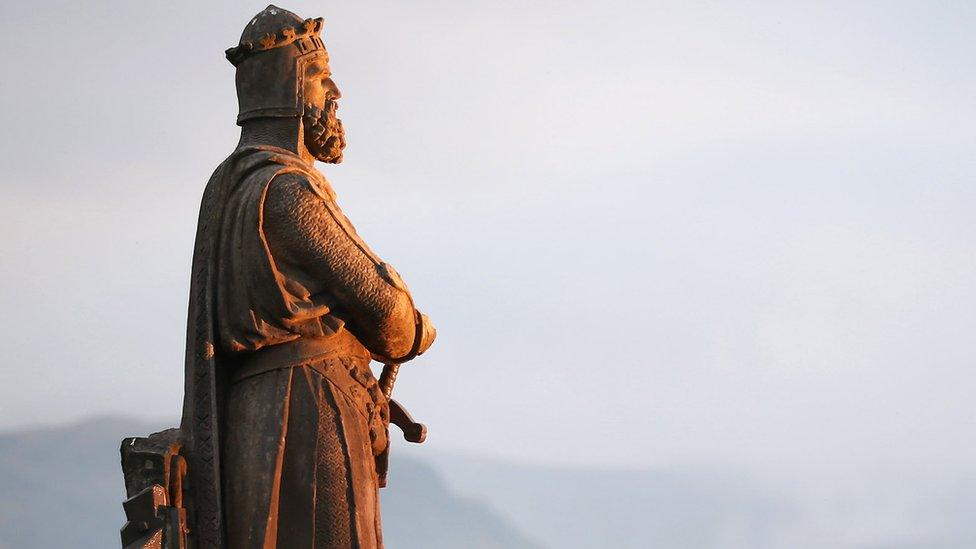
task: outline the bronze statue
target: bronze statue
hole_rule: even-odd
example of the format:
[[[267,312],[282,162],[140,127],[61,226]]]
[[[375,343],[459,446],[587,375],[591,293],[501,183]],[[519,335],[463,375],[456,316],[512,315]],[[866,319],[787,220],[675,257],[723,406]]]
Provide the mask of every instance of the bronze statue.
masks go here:
[[[378,490],[385,482],[390,420],[402,427],[408,440],[422,442],[425,432],[390,396],[398,365],[426,351],[436,333],[428,318],[417,310],[403,279],[365,244],[339,208],[332,187],[314,167],[314,161],[340,163],[345,142],[342,125],[336,114],[340,92],[331,75],[328,55],[320,37],[323,19],[303,19],[272,4],[247,23],[238,45],[225,52],[235,68],[241,138],[236,150],[216,169],[203,193],[193,261],[188,322],[184,411],[180,429],[123,441],[123,462],[130,499],[125,506],[130,522],[123,530],[123,545],[134,547],[153,547],[148,519],[163,524],[160,547],[232,548],[382,548]],[[379,382],[370,369],[371,359],[386,364]],[[176,518],[161,520],[164,511]]]

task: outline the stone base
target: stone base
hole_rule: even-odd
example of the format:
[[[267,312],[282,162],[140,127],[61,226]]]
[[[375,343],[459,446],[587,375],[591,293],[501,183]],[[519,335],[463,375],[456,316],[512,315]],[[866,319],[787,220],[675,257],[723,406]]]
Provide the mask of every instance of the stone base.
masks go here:
[[[121,541],[123,549],[186,549],[188,530],[186,509],[184,503],[184,482],[187,471],[186,461],[180,453],[181,441],[179,429],[170,429],[144,437],[133,437],[123,439],[121,446],[121,459],[127,495],[127,499],[123,504],[128,522],[121,528]]]

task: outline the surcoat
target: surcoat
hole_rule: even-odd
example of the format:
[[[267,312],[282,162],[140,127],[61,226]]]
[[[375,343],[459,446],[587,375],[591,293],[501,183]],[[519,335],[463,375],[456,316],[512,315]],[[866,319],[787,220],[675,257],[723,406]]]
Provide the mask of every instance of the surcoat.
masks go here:
[[[369,464],[387,449],[389,413],[386,402],[369,367],[370,358],[401,357],[414,347],[417,314],[409,293],[396,271],[371,252],[339,209],[329,182],[293,152],[269,146],[240,147],[217,168],[205,191],[195,245],[188,326],[186,392],[182,427],[190,453],[190,482],[195,494],[198,543],[203,547],[381,547],[376,469]]]

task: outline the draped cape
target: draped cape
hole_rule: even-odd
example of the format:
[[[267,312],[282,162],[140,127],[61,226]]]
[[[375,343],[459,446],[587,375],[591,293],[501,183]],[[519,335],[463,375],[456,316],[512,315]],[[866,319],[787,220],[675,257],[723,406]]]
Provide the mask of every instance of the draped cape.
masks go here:
[[[200,549],[224,549],[220,470],[220,444],[222,399],[227,385],[232,353],[299,338],[289,327],[329,312],[325,305],[315,303],[304,288],[282,276],[275,266],[262,230],[263,201],[271,180],[281,173],[299,173],[307,178],[317,193],[330,194],[327,184],[318,186],[321,176],[292,152],[271,146],[238,147],[215,171],[208,183],[202,199],[193,254],[187,328],[184,405],[181,426],[183,452],[189,463],[188,504],[192,528],[190,535]],[[239,299],[217,299],[218,294],[243,297]]]

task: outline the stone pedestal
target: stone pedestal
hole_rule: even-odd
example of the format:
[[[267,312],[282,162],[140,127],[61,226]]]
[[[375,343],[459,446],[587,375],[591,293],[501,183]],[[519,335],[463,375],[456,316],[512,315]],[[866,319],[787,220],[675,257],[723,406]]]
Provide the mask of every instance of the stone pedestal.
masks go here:
[[[123,549],[187,549],[187,511],[184,499],[184,483],[187,472],[186,460],[180,453],[181,446],[179,429],[169,429],[146,437],[132,437],[123,439],[121,446],[121,459],[128,499],[123,504],[127,520],[121,531],[121,541]]]

